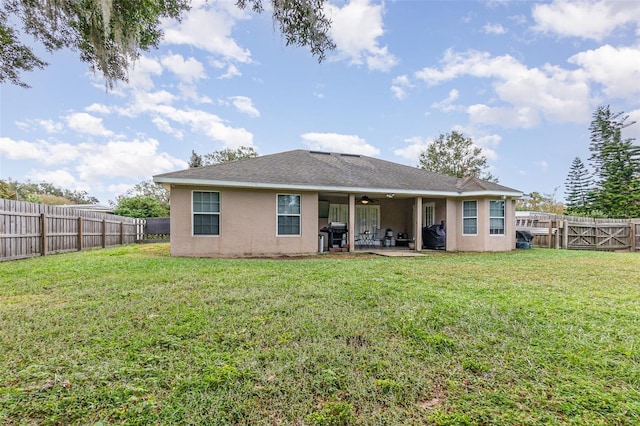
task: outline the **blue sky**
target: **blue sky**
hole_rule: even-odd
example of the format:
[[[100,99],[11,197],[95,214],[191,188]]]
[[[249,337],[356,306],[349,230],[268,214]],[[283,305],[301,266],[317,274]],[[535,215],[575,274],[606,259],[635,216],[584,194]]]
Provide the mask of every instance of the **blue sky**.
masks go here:
[[[613,111],[624,111],[639,123],[626,129],[626,136],[640,140],[640,1],[416,1],[330,0],[326,11],[333,19],[332,35],[338,47],[321,65],[305,48],[287,47],[267,13],[260,15],[238,11],[233,1],[197,1],[181,23],[165,22],[165,39],[158,49],[144,53],[129,73],[129,81],[108,92],[101,77],[91,73],[73,51],[41,52],[50,67],[22,75],[30,90],[4,84],[0,87],[0,179],[47,181],[68,189],[84,190],[104,204],[155,174],[186,168],[192,149],[201,154],[242,145],[252,146],[262,155],[294,149],[309,149],[363,154],[409,165],[418,165],[419,152],[441,133],[459,130],[484,149],[492,171],[502,184],[526,192],[536,191],[563,199],[567,173],[576,155],[587,163],[590,119],[597,105],[610,105]]]

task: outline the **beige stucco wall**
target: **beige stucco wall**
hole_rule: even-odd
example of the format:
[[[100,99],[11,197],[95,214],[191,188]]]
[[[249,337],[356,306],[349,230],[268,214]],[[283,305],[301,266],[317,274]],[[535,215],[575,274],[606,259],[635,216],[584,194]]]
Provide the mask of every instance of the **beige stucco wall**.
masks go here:
[[[327,224],[327,218],[318,219],[318,192],[301,192],[200,187],[194,186],[184,187],[176,186],[171,188],[171,254],[178,256],[220,257],[313,254],[317,252],[319,229]],[[450,251],[509,251],[515,249],[515,200],[506,200],[506,205],[505,235],[489,235],[489,200],[496,198],[471,197],[451,199],[422,199],[423,202],[436,201],[436,221],[446,220],[447,228],[446,249]],[[192,213],[191,199],[193,190],[217,190],[221,194],[220,236],[192,236]],[[417,200],[413,198],[388,200],[380,197],[381,227],[392,229],[395,235],[399,232],[407,232],[414,237],[416,219],[415,204]],[[301,236],[277,236],[277,197],[278,193],[295,193],[301,195]],[[478,235],[462,235],[462,204],[464,200],[478,200]],[[349,198],[345,196],[330,201],[347,204]]]
[[[515,249],[515,200],[506,200],[505,205],[505,235],[489,235],[489,201],[496,198],[482,198],[472,197],[448,201],[447,217],[450,219],[447,222],[447,250],[470,251],[509,251]],[[462,235],[462,201],[478,201],[478,231],[476,235]]]
[[[224,257],[229,256],[267,256],[279,254],[309,254],[316,253],[318,248],[318,195],[314,192],[276,191],[257,191],[237,189],[202,187],[184,187],[176,186],[171,188],[171,254],[178,256]],[[192,228],[191,195],[193,190],[220,191],[220,236],[192,236]],[[301,236],[277,236],[277,197],[278,193],[295,194],[301,195]]]

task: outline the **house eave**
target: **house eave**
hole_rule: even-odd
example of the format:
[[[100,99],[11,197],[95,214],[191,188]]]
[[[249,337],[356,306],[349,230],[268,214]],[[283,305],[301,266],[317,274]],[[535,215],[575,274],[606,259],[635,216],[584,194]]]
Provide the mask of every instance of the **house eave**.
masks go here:
[[[459,191],[448,191],[426,190],[398,188],[351,187],[299,184],[256,182],[252,182],[175,178],[158,176],[154,178],[154,182],[162,184],[165,188],[169,185],[194,186],[207,186],[252,189],[290,190],[303,191],[326,192],[336,192],[348,194],[394,194],[397,196],[428,196],[451,197],[488,196],[509,197],[513,197],[517,198],[522,196],[522,192],[505,191],[494,191],[488,190],[463,192]]]

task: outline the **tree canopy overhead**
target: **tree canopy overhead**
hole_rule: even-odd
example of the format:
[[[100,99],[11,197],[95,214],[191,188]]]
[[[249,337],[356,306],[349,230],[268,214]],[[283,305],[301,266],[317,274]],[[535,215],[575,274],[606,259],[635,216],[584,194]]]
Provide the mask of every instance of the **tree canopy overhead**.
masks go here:
[[[110,89],[118,81],[127,81],[127,69],[142,51],[157,47],[163,36],[160,21],[164,18],[180,20],[190,6],[191,0],[145,0],[141,1],[123,0],[4,0],[0,10],[0,83],[7,82],[25,87],[29,87],[21,78],[21,73],[46,66],[46,62],[37,57],[31,48],[21,41],[15,25],[21,23],[23,32],[32,36],[50,52],[66,47],[78,51],[81,60],[88,63],[92,71],[102,73]],[[307,46],[320,62],[325,58],[326,52],[334,49],[335,45],[329,35],[330,21],[323,12],[324,0],[270,0],[273,11],[273,20],[285,38],[287,45]],[[264,11],[263,0],[236,0],[236,6],[242,9],[249,8],[259,14]]]

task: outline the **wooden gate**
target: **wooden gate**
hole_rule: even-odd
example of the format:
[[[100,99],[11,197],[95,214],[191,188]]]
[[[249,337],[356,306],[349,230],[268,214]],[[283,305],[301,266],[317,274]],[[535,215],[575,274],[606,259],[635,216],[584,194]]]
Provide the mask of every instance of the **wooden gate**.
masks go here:
[[[618,250],[622,250],[631,248],[632,223],[583,223],[569,222],[567,228],[567,248],[572,249]]]

